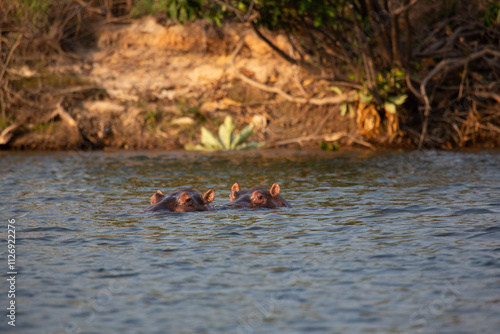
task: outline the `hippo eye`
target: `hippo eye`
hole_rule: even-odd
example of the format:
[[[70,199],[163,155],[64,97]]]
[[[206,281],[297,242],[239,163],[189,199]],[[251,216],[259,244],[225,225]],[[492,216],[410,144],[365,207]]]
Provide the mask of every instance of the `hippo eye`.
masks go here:
[[[192,198],[189,198],[189,197],[185,199],[185,203],[188,205],[191,205],[193,202]]]
[[[259,199],[260,201],[264,199],[264,196],[263,195],[259,195],[258,197],[258,201]]]

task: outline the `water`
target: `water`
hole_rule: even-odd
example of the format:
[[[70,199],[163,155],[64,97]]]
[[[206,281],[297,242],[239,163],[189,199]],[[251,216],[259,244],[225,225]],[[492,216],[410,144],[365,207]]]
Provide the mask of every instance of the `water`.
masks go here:
[[[0,211],[2,215],[1,270],[3,278],[7,276],[7,219],[16,219],[16,328],[7,325],[8,287],[2,279],[0,305],[3,310],[0,325],[1,333],[476,333],[498,333],[500,326],[500,155],[496,152],[363,152],[319,153],[264,151],[209,155],[199,155],[182,152],[106,153],[1,153]],[[295,206],[280,210],[229,210],[209,212],[157,214],[133,213],[146,209],[151,195],[158,189],[170,191],[180,187],[193,187],[202,193],[212,187],[216,192],[215,205],[225,204],[234,181],[243,187],[281,185],[281,194]]]

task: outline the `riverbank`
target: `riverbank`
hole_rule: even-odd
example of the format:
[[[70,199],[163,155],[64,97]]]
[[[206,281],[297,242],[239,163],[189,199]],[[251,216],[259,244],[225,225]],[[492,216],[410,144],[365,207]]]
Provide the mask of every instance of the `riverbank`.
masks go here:
[[[76,58],[63,57],[51,66],[45,75],[26,67],[17,70],[18,79],[40,91],[50,76],[60,85],[54,89],[51,101],[40,110],[18,110],[16,128],[2,133],[3,147],[11,149],[100,149],[104,148],[131,149],[176,149],[199,142],[201,125],[215,131],[227,115],[232,116],[238,129],[252,122],[255,130],[250,139],[265,143],[269,146],[308,144],[312,135],[314,146],[319,140],[339,142],[344,145],[358,144],[367,147],[372,147],[363,138],[352,115],[340,116],[336,105],[315,106],[291,102],[280,96],[260,89],[257,85],[269,85],[297,96],[311,97],[329,84],[298,67],[292,67],[277,55],[246,26],[237,25],[217,27],[201,22],[167,26],[160,25],[154,18],[150,17],[126,24],[109,24],[96,31],[96,44],[90,47],[78,44],[71,45]],[[272,35],[273,42],[285,49],[288,43],[284,36]],[[66,78],[79,78],[69,87],[63,86]],[[257,84],[253,85],[242,81],[239,75],[244,75]],[[243,43],[243,47],[237,56],[233,52],[239,43]]]
[[[181,25],[146,16],[142,19],[102,23],[92,31],[91,37],[71,40],[57,57],[29,62],[12,62],[5,75],[16,90],[7,90],[10,110],[3,108],[3,119],[0,125],[0,148],[14,150],[108,149],[180,149],[200,142],[202,126],[215,133],[226,116],[231,116],[238,130],[251,123],[255,126],[250,140],[265,143],[264,147],[303,146],[331,149],[349,146],[371,149],[391,147],[414,148],[423,142],[424,146],[445,149],[461,147],[500,147],[500,103],[486,105],[484,101],[495,101],[497,94],[479,92],[483,105],[469,99],[458,100],[454,111],[442,111],[429,117],[429,130],[422,138],[423,116],[415,117],[415,97],[411,97],[393,113],[386,111],[382,113],[372,105],[362,102],[361,88],[352,83],[325,76],[321,68],[293,66],[281,57],[246,24],[231,22],[218,26],[199,20]],[[287,36],[265,31],[267,38],[281,50],[294,51]],[[423,77],[432,70],[432,58],[422,72]],[[476,110],[486,106],[485,113]]]

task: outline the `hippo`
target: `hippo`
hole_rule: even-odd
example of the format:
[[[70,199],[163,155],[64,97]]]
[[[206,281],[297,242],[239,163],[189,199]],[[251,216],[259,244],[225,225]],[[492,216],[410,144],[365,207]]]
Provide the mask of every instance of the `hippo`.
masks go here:
[[[195,190],[191,189],[180,189],[169,194],[164,194],[160,189],[150,198],[151,202],[150,207],[145,211],[148,212],[166,211],[179,212],[208,211],[212,210],[212,208],[209,204],[214,200],[215,196],[214,190],[210,189],[204,194],[202,195]]]
[[[249,189],[241,190],[238,183],[234,183],[231,189],[231,193],[229,196],[229,203],[225,205],[228,207],[241,208],[267,208],[288,207],[292,207],[284,198],[279,195],[280,187],[277,183],[274,183],[270,189],[259,187],[254,187]]]

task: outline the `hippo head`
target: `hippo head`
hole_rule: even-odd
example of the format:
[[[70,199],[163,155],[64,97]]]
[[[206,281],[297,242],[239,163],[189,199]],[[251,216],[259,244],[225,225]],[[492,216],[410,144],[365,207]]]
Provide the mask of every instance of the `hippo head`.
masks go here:
[[[229,196],[230,202],[228,205],[230,207],[245,208],[265,208],[288,207],[292,206],[283,198],[279,194],[280,186],[275,182],[269,190],[259,187],[255,187],[245,190],[241,190],[237,182],[232,186],[231,193]]]
[[[145,212],[166,211],[184,212],[201,211],[208,211],[213,209],[209,204],[215,199],[215,192],[210,188],[206,193],[202,195],[195,190],[191,189],[181,189],[169,194],[164,194],[160,189],[150,198],[151,202],[150,206]]]

